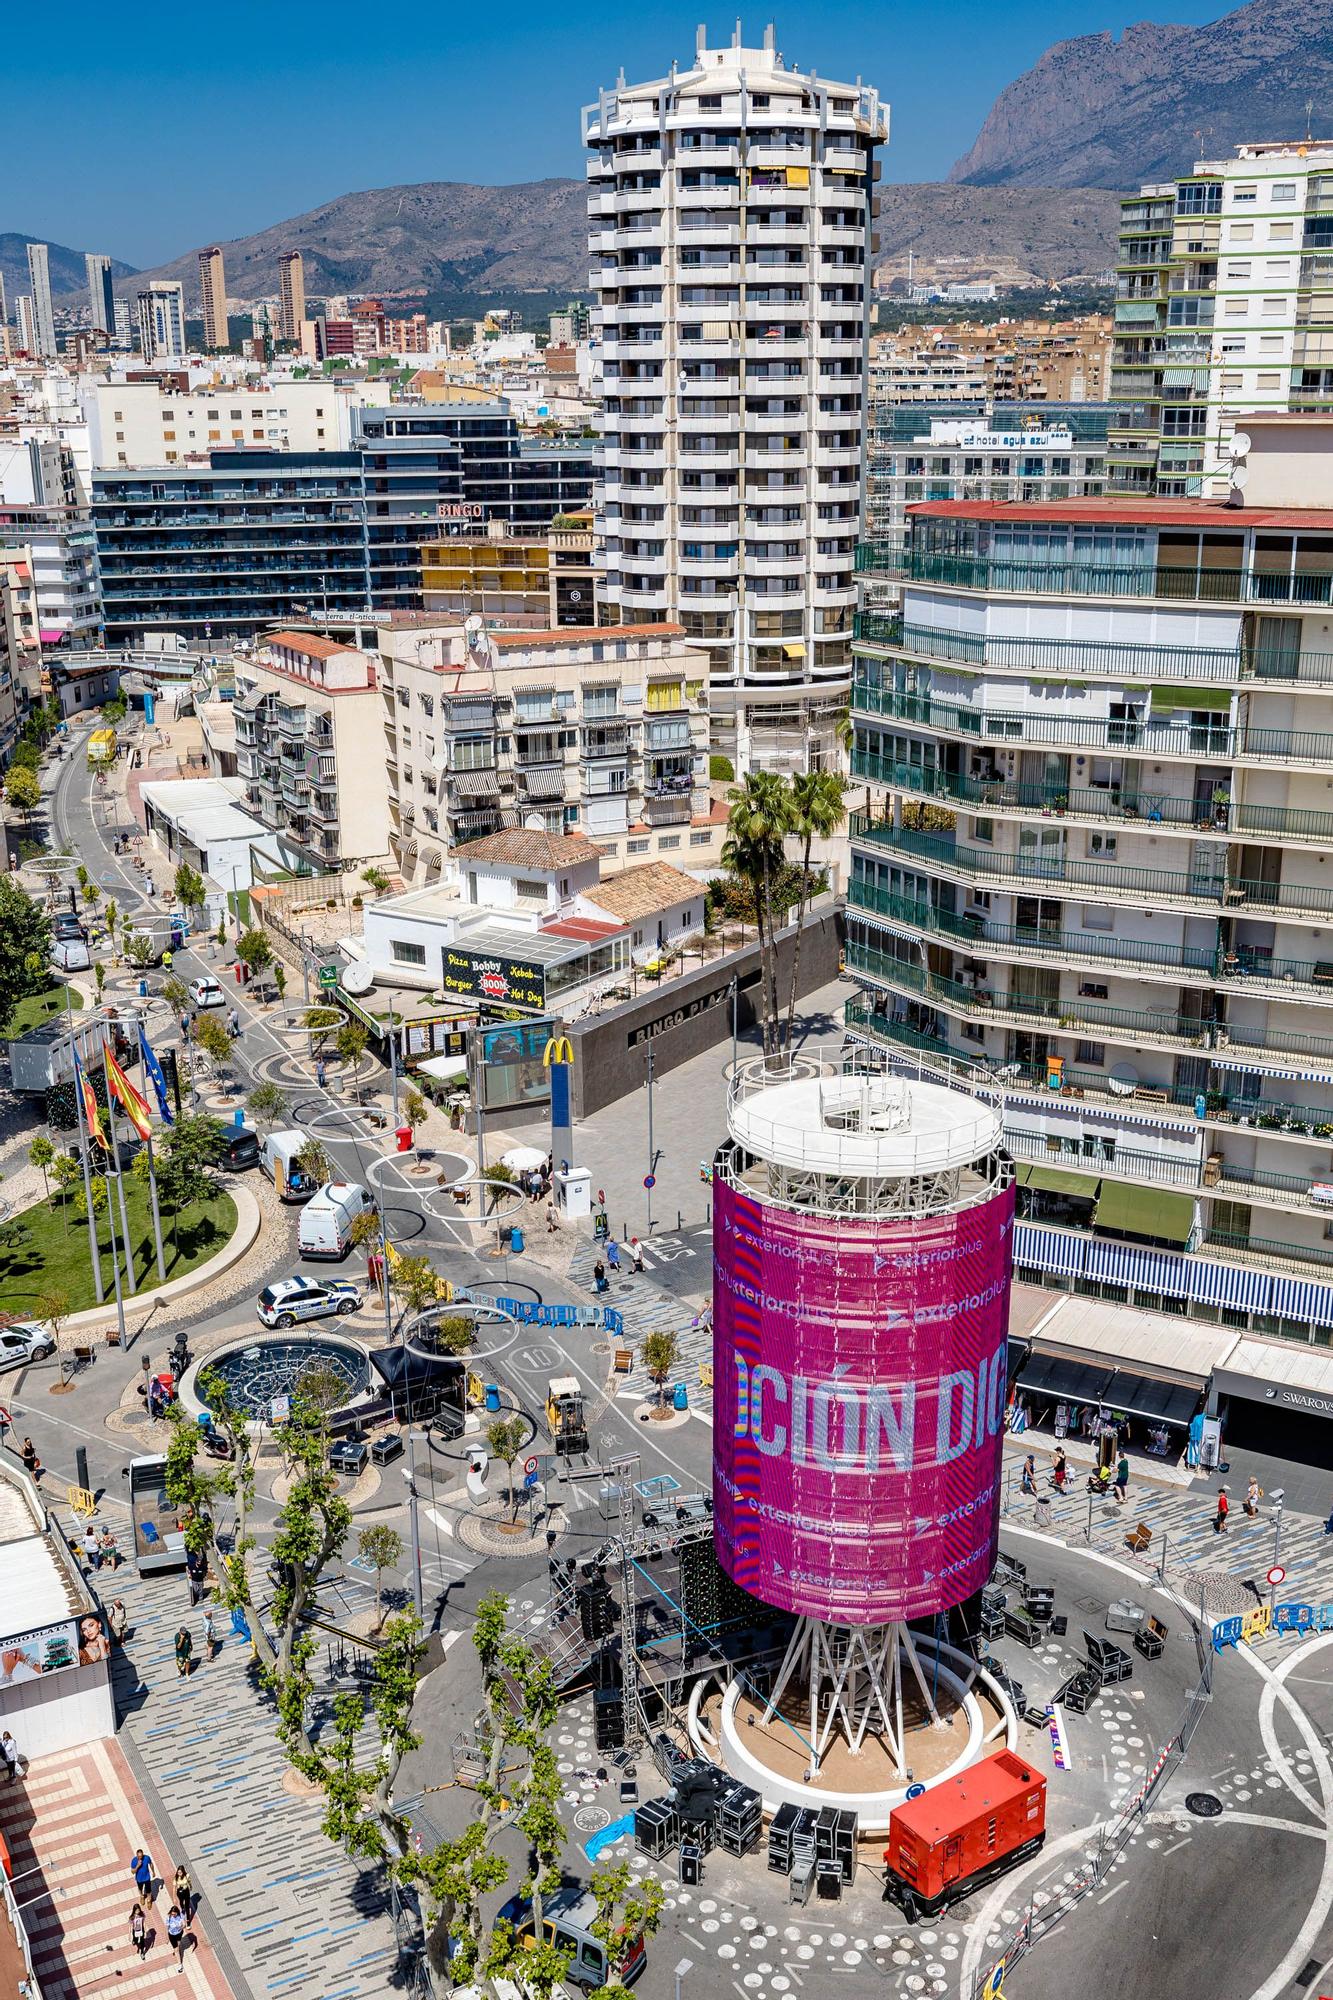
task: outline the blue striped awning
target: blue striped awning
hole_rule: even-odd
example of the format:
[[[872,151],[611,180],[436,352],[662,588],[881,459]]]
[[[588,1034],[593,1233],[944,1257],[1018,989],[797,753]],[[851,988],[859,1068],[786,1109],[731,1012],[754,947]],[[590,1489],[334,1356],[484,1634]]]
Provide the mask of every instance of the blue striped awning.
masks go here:
[[[1187,1259],[1179,1255],[1125,1243],[1094,1240],[1090,1241],[1086,1275],[1144,1289],[1155,1290],[1174,1297],[1189,1296],[1189,1268]]]
[[[1333,1324],[1333,1287],[1316,1282],[1274,1277],[1267,1310],[1273,1315],[1300,1321],[1306,1320],[1322,1324]]]
[[[1251,1060],[1224,1058],[1214,1054],[1210,1059],[1211,1068],[1266,1077],[1274,1080],[1309,1081],[1309,1070],[1289,1071],[1259,1064]]]
[[[1192,1280],[1190,1296],[1203,1303],[1255,1311],[1267,1311],[1272,1278],[1269,1272],[1212,1261],[1205,1257],[1191,1258],[1189,1266]]]
[[[1054,1275],[1077,1276],[1083,1273],[1089,1238],[1079,1233],[1039,1228],[1019,1221],[1015,1226],[1014,1258],[1016,1263],[1030,1265]]]

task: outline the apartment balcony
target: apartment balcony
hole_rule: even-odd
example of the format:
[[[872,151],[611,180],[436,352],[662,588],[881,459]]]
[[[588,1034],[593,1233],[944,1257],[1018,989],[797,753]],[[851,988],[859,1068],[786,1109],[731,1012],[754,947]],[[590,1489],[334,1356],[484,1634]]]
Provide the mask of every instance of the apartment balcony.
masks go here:
[[[605,759],[623,761],[629,751],[629,731],[627,722],[584,725],[581,731],[581,759],[586,762]]]
[[[647,825],[654,828],[690,824],[693,809],[690,795],[662,795],[645,793],[642,805],[642,817]]]
[[[881,647],[928,661],[998,667],[1007,671],[1072,678],[1100,675],[1144,684],[1200,682],[1215,685],[1235,685],[1253,681],[1284,685],[1333,686],[1333,653],[1301,652],[1285,649],[1190,647],[1129,642],[1107,642],[991,636],[912,624],[895,615],[867,611],[857,615],[853,637],[865,647]],[[857,569],[863,572],[870,566],[861,560],[864,544],[857,551]]]
[[[336,827],[339,821],[337,793],[321,790],[314,790],[310,796],[309,809],[311,819],[323,826]]]
[[[1137,1185],[1187,1190],[1203,1197],[1232,1198],[1289,1212],[1323,1213],[1313,1187],[1327,1185],[1323,1169],[1313,1166],[1304,1174],[1243,1167],[1227,1159],[1225,1152],[1213,1154],[1207,1163],[1166,1158],[1124,1145],[1118,1134],[1112,1156],[1068,1152],[1052,1148],[1044,1137],[1014,1130],[1005,1124],[1005,1146],[1016,1158],[1066,1167],[1101,1179],[1127,1180]]]
[[[1300,1058],[1307,1081],[1333,1081],[1333,1038],[1311,1034],[1279,1024],[1259,1029],[1203,1018],[1164,1001],[1160,1008],[1133,1009],[1072,995],[1053,998],[1016,990],[1000,991],[939,975],[917,962],[903,961],[849,932],[846,950],[846,971],[974,1024],[1069,1034],[1137,1047],[1196,1052],[1220,1049],[1244,1050],[1260,1068],[1266,1060]]]
[[[959,847],[949,835],[875,822],[859,811],[850,816],[851,841],[912,858],[951,879],[1004,889],[1017,882],[1059,884],[1077,901],[1105,900],[1191,912],[1224,910],[1241,915],[1284,916],[1321,923],[1333,914],[1333,887],[1286,885],[1136,867],[1037,850],[1013,854],[993,853],[983,847]]]
[[[1140,790],[1137,780],[1104,786],[1074,787],[1046,782],[1029,784],[994,776],[966,776],[923,765],[886,758],[859,742],[852,750],[852,776],[924,799],[939,800],[1001,818],[1031,819],[1034,815],[1068,824],[1124,827],[1164,834],[1311,845],[1322,848],[1333,842],[1333,813],[1233,802],[1204,808],[1194,799]],[[1244,879],[1232,883],[1229,893],[1236,902],[1246,899]]]
[[[910,580],[958,590],[1045,596],[1084,596],[1197,602],[1256,603],[1316,607],[1333,604],[1333,570],[1248,570],[1144,561],[1122,564],[1043,562],[929,553],[912,547],[907,553],[905,574]]]

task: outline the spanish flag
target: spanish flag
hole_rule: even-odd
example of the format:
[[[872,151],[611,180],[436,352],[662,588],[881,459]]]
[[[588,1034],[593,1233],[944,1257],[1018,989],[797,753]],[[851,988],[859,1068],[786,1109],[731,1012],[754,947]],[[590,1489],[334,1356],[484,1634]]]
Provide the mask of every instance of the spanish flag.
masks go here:
[[[145,1100],[130,1082],[108,1046],[104,1046],[104,1053],[108,1091],[120,1104],[141,1139],[147,1140],[151,1130],[149,1109]]]
[[[91,1085],[81,1065],[76,1049],[73,1054],[76,1087],[81,1097],[85,1121],[92,1142],[107,1150],[108,1144],[102,1125],[102,1113]]]

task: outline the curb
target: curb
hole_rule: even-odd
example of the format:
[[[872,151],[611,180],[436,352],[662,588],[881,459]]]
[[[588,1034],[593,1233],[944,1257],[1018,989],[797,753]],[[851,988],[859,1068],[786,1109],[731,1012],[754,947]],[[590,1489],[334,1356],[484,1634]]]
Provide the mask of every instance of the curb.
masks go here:
[[[226,1189],[235,1204],[237,1219],[236,1227],[227,1245],[214,1257],[184,1276],[125,1301],[126,1316],[143,1307],[150,1313],[159,1307],[187,1297],[200,1287],[229,1270],[249,1252],[260,1234],[261,1212],[257,1198],[246,1189],[234,1183]],[[117,1324],[113,1301],[70,1316],[62,1325],[62,1332],[80,1332]],[[127,1327],[127,1336],[138,1330]]]

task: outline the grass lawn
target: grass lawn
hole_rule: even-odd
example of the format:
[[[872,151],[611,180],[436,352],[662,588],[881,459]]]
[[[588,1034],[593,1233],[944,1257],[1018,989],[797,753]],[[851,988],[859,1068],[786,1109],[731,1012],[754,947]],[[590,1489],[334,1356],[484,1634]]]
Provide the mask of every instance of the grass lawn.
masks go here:
[[[41,1295],[60,1291],[67,1297],[71,1313],[95,1306],[87,1224],[69,1209],[52,1208],[44,1201],[22,1212],[9,1226],[0,1247],[0,1296],[9,1312],[40,1317]],[[236,1206],[229,1195],[222,1191],[184,1208],[177,1217],[162,1215],[163,1243],[168,1280],[181,1277],[222,1249],[236,1227]],[[149,1192],[127,1174],[125,1189],[136,1282],[142,1292],[158,1285]],[[108,1220],[104,1213],[97,1223],[106,1298],[114,1297]],[[120,1235],[118,1204],[115,1211],[117,1239]]]
[[[64,983],[57,983],[41,992],[30,995],[17,1004],[4,1031],[8,1038],[18,1036],[64,1012],[66,1007],[66,989]],[[70,988],[71,1003],[76,1013],[86,1005],[85,998],[77,988]]]

